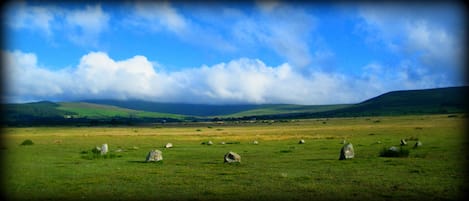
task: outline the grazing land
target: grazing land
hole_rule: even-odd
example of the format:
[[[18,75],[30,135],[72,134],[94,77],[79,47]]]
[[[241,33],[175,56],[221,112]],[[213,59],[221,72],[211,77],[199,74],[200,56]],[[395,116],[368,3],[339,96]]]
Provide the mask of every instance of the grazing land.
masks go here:
[[[462,114],[446,115],[431,115],[314,119],[279,121],[248,121],[205,123],[170,123],[141,127],[48,127],[4,128],[2,132],[2,178],[4,195],[13,200],[459,200],[467,188],[465,177],[468,141],[465,135],[466,116]],[[408,157],[379,157],[380,151],[391,146],[399,146],[401,138],[407,140]],[[86,152],[106,142],[113,157],[105,158],[88,158]],[[338,160],[343,140],[352,143],[355,149],[355,158],[348,160]],[[163,151],[163,162],[145,163],[146,154],[154,148]],[[223,157],[229,150],[241,155],[241,164],[223,164]],[[33,145],[20,145],[27,139],[32,141]],[[170,141],[175,147],[166,149],[164,145]],[[412,149],[417,140],[422,142],[422,146]],[[211,140],[214,145],[203,145],[200,143]],[[299,139],[304,139],[306,144],[298,144]]]

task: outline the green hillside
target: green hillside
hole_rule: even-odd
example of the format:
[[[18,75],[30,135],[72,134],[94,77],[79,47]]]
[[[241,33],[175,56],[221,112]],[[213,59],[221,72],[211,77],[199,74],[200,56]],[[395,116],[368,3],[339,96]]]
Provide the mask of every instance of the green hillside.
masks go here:
[[[467,112],[467,102],[465,98],[469,87],[450,87],[443,88],[420,90],[396,91],[387,93],[356,104],[316,105],[299,105],[279,104],[257,105],[208,105],[165,103],[156,103],[140,101],[96,101],[103,104],[84,102],[63,102],[55,103],[46,101],[33,103],[19,104],[3,104],[6,112],[5,119],[7,124],[15,125],[24,123],[47,124],[80,123],[94,121],[100,123],[126,123],[139,122],[144,123],[166,121],[208,121],[216,119],[223,120],[252,119],[252,118],[263,119],[317,118],[330,117],[386,116],[420,114],[439,114],[462,113]],[[189,116],[186,114],[194,114]]]
[[[297,105],[281,104],[276,105],[263,105],[256,109],[249,110],[228,115],[221,116],[226,118],[231,117],[243,117],[263,115],[289,114],[296,113],[311,113],[329,111],[344,108],[351,106],[351,104],[324,105]]]
[[[334,111],[337,115],[341,114],[345,115],[364,116],[387,115],[425,114],[436,114],[455,113],[466,112],[468,107],[466,98],[469,87],[450,87],[448,88],[442,88],[419,90],[395,91],[387,93],[354,105],[350,107],[341,109]]]
[[[193,116],[206,117],[224,115],[228,115],[245,111],[249,110],[256,109],[263,107],[263,105],[219,105],[201,104],[179,103],[165,103],[136,100],[86,100],[82,102],[86,102],[104,105],[112,105],[118,107],[144,111],[176,114]]]
[[[180,121],[191,118],[183,115],[169,114],[134,110],[113,106],[76,102],[61,102],[55,103],[47,101],[41,101],[41,102],[18,104],[5,104],[3,105],[5,109],[4,124],[11,125],[44,125],[81,124],[97,124],[101,123],[124,124],[143,122],[176,121]]]
[[[76,114],[71,117],[82,118],[90,118],[95,119],[115,117],[128,118],[166,118],[181,119],[179,120],[185,119],[183,115],[172,114],[152,112],[133,110],[114,106],[94,104],[90,103],[78,102],[60,102],[57,108],[59,110],[74,113]]]
[[[20,104],[4,104],[5,114],[7,119],[16,118],[20,118],[18,119],[25,118],[47,118],[62,117],[66,115],[74,115],[78,114],[71,111],[66,111],[58,109],[59,105],[60,104],[47,101],[43,101],[39,102]]]

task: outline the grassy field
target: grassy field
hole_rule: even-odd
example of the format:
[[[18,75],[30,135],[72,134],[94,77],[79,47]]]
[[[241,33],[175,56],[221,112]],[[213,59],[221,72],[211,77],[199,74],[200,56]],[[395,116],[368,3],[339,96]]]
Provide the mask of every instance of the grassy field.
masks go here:
[[[220,124],[199,123],[155,125],[151,127],[56,127],[4,128],[2,132],[2,183],[4,194],[12,200],[459,200],[463,192],[467,189],[465,176],[468,146],[465,134],[466,117],[461,116],[433,115],[428,116],[372,117],[295,120],[287,122],[272,122],[268,121],[252,123],[235,122]],[[405,158],[391,158],[379,157],[379,152],[388,146],[399,146],[399,140],[407,137],[410,156]],[[82,151],[87,151],[106,142],[115,158],[89,160],[83,157]],[[338,160],[343,139],[352,143],[355,149],[355,158],[343,161]],[[147,152],[156,148],[163,152],[163,162],[144,163]],[[223,155],[229,151],[234,151],[241,155],[241,164],[223,164]],[[416,139],[424,143],[420,148],[412,149]],[[32,140],[34,145],[19,145],[26,139]],[[169,149],[162,148],[169,141],[175,146]],[[201,141],[213,141],[213,145],[201,145]],[[306,144],[298,144],[299,139],[304,139]],[[254,140],[260,141],[258,145],[252,144]]]

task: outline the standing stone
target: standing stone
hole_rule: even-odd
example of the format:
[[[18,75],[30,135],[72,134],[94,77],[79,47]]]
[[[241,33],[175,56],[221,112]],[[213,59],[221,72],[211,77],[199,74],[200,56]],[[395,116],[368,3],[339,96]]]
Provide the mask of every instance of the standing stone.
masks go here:
[[[397,152],[395,153],[399,152],[399,148],[395,147],[396,146],[391,146],[388,150],[392,152]]]
[[[297,143],[300,144],[305,144],[305,140],[303,139],[302,139]]]
[[[257,145],[258,143],[258,141],[253,141],[253,144]]]
[[[342,147],[340,151],[340,155],[339,160],[344,160],[354,158],[354,149],[352,144],[350,143],[345,144],[343,147]]]
[[[224,157],[224,162],[227,163],[235,163],[235,162],[239,163],[241,162],[241,158],[239,154],[229,151],[231,152],[226,153]]]
[[[401,139],[400,141],[400,145],[403,146],[407,145],[407,141],[406,143],[405,139]]]
[[[101,148],[101,155],[103,155],[107,154],[108,150],[108,145],[107,144],[103,144]]]
[[[146,162],[155,162],[163,160],[162,153],[160,150],[151,150],[148,154],[146,158]]]
[[[165,148],[172,148],[173,146],[173,144],[171,143],[167,143],[165,146]]]
[[[212,141],[208,141],[207,144],[208,145],[212,145],[214,143]]]

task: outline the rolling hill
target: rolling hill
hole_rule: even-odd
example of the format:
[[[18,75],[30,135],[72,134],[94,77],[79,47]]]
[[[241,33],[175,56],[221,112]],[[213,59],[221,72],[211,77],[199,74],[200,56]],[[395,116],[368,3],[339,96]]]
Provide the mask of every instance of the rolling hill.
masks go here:
[[[346,117],[369,116],[411,115],[414,114],[440,114],[461,113],[465,113],[469,107],[466,98],[469,87],[449,87],[447,88],[441,88],[418,90],[395,91],[386,93],[376,97],[369,99],[357,104],[346,105],[345,107],[335,109],[312,112],[301,112],[281,114],[261,115],[252,116],[259,119],[293,118],[309,118],[332,117]]]
[[[5,112],[5,121],[6,125],[81,123],[85,122],[104,123],[143,123],[167,121],[207,121],[215,119],[219,120],[258,119],[278,119],[301,118],[336,117],[369,116],[424,114],[438,114],[461,113],[467,112],[467,105],[466,96],[469,86],[418,90],[392,91],[356,104],[318,105],[265,104],[261,105],[212,105],[194,104],[160,103],[142,101],[90,100],[78,102],[51,102],[45,101],[33,103],[17,104],[3,104]]]
[[[119,124],[135,122],[141,122],[170,121],[182,121],[192,118],[183,115],[151,112],[135,110],[108,105],[103,105],[80,102],[57,102],[41,101],[41,102],[18,104],[4,104],[5,115],[4,120],[7,125],[36,125],[65,124],[90,123],[94,124],[105,123],[114,123]]]
[[[85,100],[81,102],[85,102],[106,105],[110,105],[119,107],[145,111],[176,114],[205,117],[211,116],[226,115],[241,112],[249,110],[256,109],[263,107],[263,105],[220,105],[198,104],[176,103],[164,103],[134,100],[123,101],[119,100]]]

